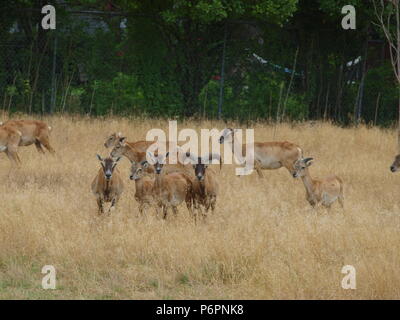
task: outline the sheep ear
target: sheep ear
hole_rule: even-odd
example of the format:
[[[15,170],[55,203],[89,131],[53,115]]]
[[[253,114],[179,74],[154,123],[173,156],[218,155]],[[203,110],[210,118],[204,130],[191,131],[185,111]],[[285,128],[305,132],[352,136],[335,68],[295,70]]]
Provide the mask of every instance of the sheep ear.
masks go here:
[[[122,157],[118,157],[115,161],[115,162],[119,162],[121,158]]]
[[[311,158],[307,158],[303,160],[305,161],[304,162],[307,166],[307,167],[311,165],[313,160],[315,159]]]
[[[126,137],[120,137],[119,140],[121,143],[125,143],[126,139]]]
[[[97,157],[99,161],[103,161],[102,157],[98,154],[96,154]]]
[[[209,159],[210,163],[214,160],[218,160],[221,164],[222,161],[221,156],[218,154],[214,153],[210,153],[208,156],[208,161]]]
[[[140,164],[142,164],[143,168],[148,168],[149,164],[147,161],[144,161]]]
[[[154,156],[151,152],[147,151],[147,155],[148,161],[149,159],[152,164],[153,164],[157,162]]]
[[[193,154],[191,152],[187,151],[185,155],[186,156],[185,160],[186,161],[186,159],[189,159],[190,161],[191,162],[184,162],[184,164],[188,163],[195,164],[199,163],[197,157]]]

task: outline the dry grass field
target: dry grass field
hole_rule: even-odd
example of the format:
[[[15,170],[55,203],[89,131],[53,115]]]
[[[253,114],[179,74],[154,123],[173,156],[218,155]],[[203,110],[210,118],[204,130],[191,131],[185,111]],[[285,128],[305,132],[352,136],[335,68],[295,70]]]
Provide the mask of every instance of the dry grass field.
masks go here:
[[[24,166],[14,171],[4,153],[0,155],[0,299],[303,299],[400,299],[400,199],[399,195],[400,175],[391,173],[389,167],[395,154],[396,140],[395,131],[372,128],[343,129],[327,124],[279,125],[274,140],[289,140],[302,146],[306,156],[314,156],[315,162],[309,170],[313,176],[324,176],[334,172],[345,181],[345,212],[336,204],[329,214],[326,210],[313,211],[305,199],[305,192],[301,179],[293,179],[285,169],[264,171],[265,179],[259,179],[256,173],[242,178],[235,177],[233,165],[226,165],[219,174],[221,189],[216,212],[203,223],[195,225],[184,205],[176,218],[172,215],[165,221],[156,218],[153,210],[144,217],[138,217],[138,207],[134,197],[135,183],[129,180],[129,162],[125,158],[118,165],[125,181],[125,191],[117,208],[110,217],[100,221],[95,219],[97,206],[89,187],[100,166],[95,154],[107,155],[103,144],[107,134],[120,130],[132,141],[143,139],[150,128],[168,128],[168,122],[158,120],[98,119],[63,117],[45,118],[53,128],[51,139],[57,156],[40,155],[33,146],[19,148],[19,154]],[[355,266],[357,273],[357,290],[341,289],[342,267],[347,264]],[[41,286],[43,265],[54,265],[57,271],[57,290],[43,290]],[[261,123],[254,126],[256,141],[271,141],[275,127]],[[222,122],[178,122],[178,128],[223,128],[227,125]]]

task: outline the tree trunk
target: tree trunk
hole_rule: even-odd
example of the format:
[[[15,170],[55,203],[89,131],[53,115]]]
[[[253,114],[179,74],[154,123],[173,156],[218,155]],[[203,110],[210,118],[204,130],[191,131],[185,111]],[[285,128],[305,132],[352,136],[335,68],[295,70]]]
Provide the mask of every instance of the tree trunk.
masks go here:
[[[398,135],[398,153],[400,153],[400,84],[398,84],[398,89],[399,93],[398,100],[398,129],[397,127]]]
[[[337,85],[337,92],[335,108],[335,112],[334,116],[336,121],[339,119],[340,115],[340,109],[342,101],[343,89],[342,79],[343,77],[343,65],[345,64],[341,64],[339,69],[339,73]]]
[[[204,75],[201,66],[203,65],[202,61],[203,57],[201,55],[197,45],[198,31],[198,27],[190,19],[184,22],[184,44],[182,48],[183,52],[183,62],[181,62],[179,68],[182,72],[182,76],[180,81],[180,85],[183,98],[184,108],[183,113],[186,117],[190,117],[199,112],[200,108],[199,95],[203,85],[204,85]]]
[[[395,4],[396,10],[396,25],[397,29],[396,36],[397,41],[396,46],[397,50],[396,51],[396,55],[397,73],[396,75],[399,93],[398,102],[398,150],[400,154],[400,19],[399,4],[399,0],[397,0],[397,3]]]
[[[324,114],[323,119],[324,117],[324,123],[327,120],[328,112],[329,99],[330,87],[330,83],[328,82],[326,97],[325,106]]]
[[[379,92],[377,98],[375,111],[374,122],[374,126],[376,126],[377,122],[377,118],[379,105],[380,101],[381,92]]]

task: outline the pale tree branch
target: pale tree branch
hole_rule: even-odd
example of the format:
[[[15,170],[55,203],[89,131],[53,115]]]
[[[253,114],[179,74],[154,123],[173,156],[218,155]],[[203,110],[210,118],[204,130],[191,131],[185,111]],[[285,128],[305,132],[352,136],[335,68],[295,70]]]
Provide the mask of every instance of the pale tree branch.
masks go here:
[[[394,73],[396,79],[398,84],[398,95],[399,93],[398,102],[398,135],[397,142],[398,153],[400,153],[400,19],[399,4],[399,0],[388,0],[392,5],[395,11],[396,22],[395,23],[395,32],[391,31],[393,27],[391,28],[392,23],[391,18],[393,13],[392,10],[387,10],[388,8],[385,3],[384,0],[380,0],[380,11],[378,8],[377,1],[373,0],[374,11],[380,27],[382,30],[386,38],[389,45],[389,50],[390,58]]]

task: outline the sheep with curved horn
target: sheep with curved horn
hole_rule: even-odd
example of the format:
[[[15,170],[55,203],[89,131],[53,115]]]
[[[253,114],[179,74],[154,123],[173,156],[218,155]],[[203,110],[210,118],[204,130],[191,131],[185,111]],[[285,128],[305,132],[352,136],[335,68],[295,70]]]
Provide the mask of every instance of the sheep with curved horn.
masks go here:
[[[186,152],[185,155],[186,157],[191,159],[195,164],[208,164],[212,162],[214,160],[218,160],[220,165],[220,170],[222,170],[222,166],[223,162],[222,158],[219,154],[213,153],[207,153],[209,154],[202,156],[204,157],[197,157],[190,153],[191,152]]]
[[[104,202],[111,202],[111,206],[107,213],[109,213],[114,209],[116,205],[119,200],[124,188],[124,184],[119,172],[116,166],[121,158],[116,158],[108,157],[103,159],[100,155],[97,155],[98,160],[100,161],[101,167],[91,185],[92,191],[96,198],[98,206],[98,213],[103,215],[104,211],[104,207],[103,209]]]
[[[186,156],[192,160],[195,175],[195,179],[193,183],[193,202],[195,211],[195,219],[197,219],[197,211],[200,211],[201,215],[205,216],[202,211],[202,207],[205,209],[206,215],[210,207],[213,214],[215,210],[216,203],[219,187],[215,171],[211,168],[208,167],[207,163],[211,162],[212,160],[216,159],[220,161],[220,171],[222,167],[222,162],[221,158],[219,154],[208,154],[202,157],[197,157],[187,151]]]

